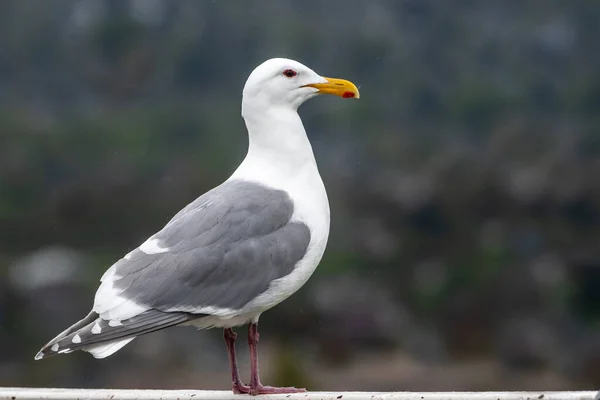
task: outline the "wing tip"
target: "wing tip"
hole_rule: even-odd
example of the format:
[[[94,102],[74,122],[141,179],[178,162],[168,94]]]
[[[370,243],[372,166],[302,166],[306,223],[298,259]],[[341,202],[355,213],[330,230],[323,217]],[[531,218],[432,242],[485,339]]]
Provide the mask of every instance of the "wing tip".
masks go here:
[[[46,345],[35,355],[34,360],[39,360],[53,356],[59,354],[70,353],[74,351],[72,348],[68,347],[60,346],[58,342],[52,341]]]
[[[136,336],[179,324],[191,319],[190,314],[179,312],[169,313],[156,310],[150,310],[126,321],[131,324],[126,324],[122,321],[104,320],[95,317],[98,315],[92,312],[83,320],[74,325],[49,342],[35,355],[34,360],[38,360],[59,354],[68,353],[78,350],[82,350],[90,353],[96,358],[104,358],[114,353],[133,340]]]
[[[37,353],[33,359],[37,361],[51,356],[57,354],[54,350],[53,346],[52,348],[54,342],[52,341],[51,341],[41,348]]]

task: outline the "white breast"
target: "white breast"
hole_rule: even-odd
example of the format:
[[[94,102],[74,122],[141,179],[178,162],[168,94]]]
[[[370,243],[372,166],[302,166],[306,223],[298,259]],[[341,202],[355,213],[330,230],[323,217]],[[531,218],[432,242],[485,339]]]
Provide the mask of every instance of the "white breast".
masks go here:
[[[282,159],[280,165],[274,165],[274,159],[246,159],[230,179],[241,179],[254,181],[270,187],[288,192],[294,204],[294,213],[291,220],[306,224],[310,231],[311,237],[305,256],[297,263],[292,273],[272,282],[268,290],[246,305],[242,310],[242,314],[254,314],[257,320],[259,314],[284,300],[303,286],[313,273],[320,261],[324,252],[329,234],[330,214],[328,199],[324,186],[313,157],[305,162],[291,169],[289,163]]]

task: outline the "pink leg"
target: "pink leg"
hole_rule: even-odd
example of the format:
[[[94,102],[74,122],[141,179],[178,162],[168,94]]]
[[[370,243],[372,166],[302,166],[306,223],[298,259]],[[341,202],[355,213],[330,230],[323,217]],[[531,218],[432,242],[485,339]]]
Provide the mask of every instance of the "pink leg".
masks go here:
[[[296,393],[305,392],[306,389],[291,387],[279,387],[263,386],[260,381],[259,372],[257,348],[257,344],[259,340],[259,335],[256,322],[249,325],[248,332],[248,341],[250,353],[251,367],[251,378],[249,387],[250,389],[249,393],[252,395],[265,394],[275,394]]]
[[[246,394],[250,392],[250,387],[242,383],[239,377],[235,348],[235,341],[238,335],[230,328],[226,328],[223,332],[224,339],[227,347],[228,356],[230,364],[231,373],[232,377],[232,389],[235,394]]]

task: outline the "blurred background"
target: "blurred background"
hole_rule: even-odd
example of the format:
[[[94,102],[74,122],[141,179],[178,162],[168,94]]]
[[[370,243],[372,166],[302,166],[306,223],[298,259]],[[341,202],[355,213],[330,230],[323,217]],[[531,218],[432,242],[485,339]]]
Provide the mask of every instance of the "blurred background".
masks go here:
[[[164,225],[179,209],[230,175],[246,153],[247,137],[240,111],[241,89],[250,71],[265,59],[280,56],[297,59],[324,75],[350,79],[361,88],[360,102],[321,97],[300,109],[328,191],[332,212],[332,233],[322,264],[304,289],[261,317],[261,357],[265,383],[302,386],[315,390],[514,390],[591,389],[600,382],[600,28],[600,2],[549,0],[336,0],[186,1],[162,0],[7,0],[0,2],[0,362],[0,386],[229,389],[228,365],[221,332],[176,328],[141,337],[110,358],[99,361],[82,352],[35,362],[32,357],[45,342],[89,311],[102,271]],[[248,374],[245,328],[239,328],[238,348],[245,378]]]

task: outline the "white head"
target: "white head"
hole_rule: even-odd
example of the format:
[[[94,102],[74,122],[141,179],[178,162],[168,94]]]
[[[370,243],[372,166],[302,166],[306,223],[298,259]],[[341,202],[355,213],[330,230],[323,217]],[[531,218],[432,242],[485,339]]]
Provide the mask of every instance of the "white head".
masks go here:
[[[302,182],[307,179],[311,185],[319,185],[320,181],[313,152],[297,110],[303,102],[321,93],[332,94],[347,98],[359,98],[359,92],[355,85],[346,80],[323,77],[297,61],[281,58],[274,58],[266,61],[254,69],[243,88],[242,113],[248,131],[249,143],[247,156],[230,179],[241,179],[261,182],[267,186],[279,188],[288,188],[290,184],[295,182],[296,188],[303,188],[299,181],[291,178],[302,173]]]
[[[332,94],[347,98],[359,98],[359,91],[353,83],[342,79],[329,78],[323,77],[304,65],[296,61],[283,58],[273,58],[264,62],[254,69],[247,80],[243,90],[242,115],[245,115],[248,109],[278,107],[288,107],[294,110],[307,100],[319,94]]]

